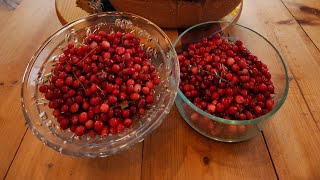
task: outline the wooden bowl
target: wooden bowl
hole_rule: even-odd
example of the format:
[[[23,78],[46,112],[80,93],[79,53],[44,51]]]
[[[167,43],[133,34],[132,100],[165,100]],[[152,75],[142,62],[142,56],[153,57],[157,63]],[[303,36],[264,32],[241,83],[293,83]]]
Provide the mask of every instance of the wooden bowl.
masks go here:
[[[146,0],[109,0],[110,2],[117,11],[122,11],[131,13],[139,15],[148,19],[155,23],[159,26],[163,28],[177,28],[188,27],[201,22],[214,20],[218,20],[222,18],[230,13],[239,5],[242,0],[154,0],[150,1]]]

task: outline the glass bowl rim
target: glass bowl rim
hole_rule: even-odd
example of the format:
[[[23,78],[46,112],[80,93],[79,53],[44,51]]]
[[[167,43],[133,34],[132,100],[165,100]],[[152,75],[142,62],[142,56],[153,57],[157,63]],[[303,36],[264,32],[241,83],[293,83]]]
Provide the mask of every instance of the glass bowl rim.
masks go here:
[[[238,26],[242,28],[246,29],[254,33],[266,41],[275,51],[279,57],[281,61],[284,68],[286,81],[285,89],[284,93],[279,102],[270,112],[264,115],[254,119],[248,120],[230,120],[222,118],[209,114],[197,107],[183,94],[179,88],[178,89],[178,95],[184,102],[188,104],[188,106],[198,113],[210,119],[221,123],[228,124],[241,125],[256,124],[265,119],[270,117],[278,111],[285,101],[287,97],[288,94],[289,84],[288,72],[286,64],[280,53],[272,43],[267,39],[259,33],[252,29],[237,23],[234,23],[222,21],[207,21],[192,26],[181,33],[176,39],[173,43],[173,45],[175,48],[178,42],[186,33],[195,28],[203,25],[210,24],[225,24],[228,26],[226,27],[233,26]],[[221,29],[219,32],[223,31],[225,28]]]
[[[32,68],[35,62],[45,47],[54,39],[59,35],[64,32],[69,28],[82,22],[89,18],[96,18],[108,16],[121,16],[128,17],[141,20],[150,25],[162,35],[168,44],[168,46],[172,51],[173,55],[173,59],[177,59],[173,64],[177,67],[179,67],[179,62],[178,64],[177,56],[175,49],[170,39],[164,31],[151,21],[145,18],[135,14],[124,12],[115,11],[117,12],[102,12],[89,15],[81,17],[69,23],[64,25],[47,38],[33,54],[28,63],[22,76],[21,88],[20,97],[20,102],[24,117],[31,131],[39,140],[43,142],[48,146],[57,151],[63,154],[79,157],[103,157],[111,155],[121,151],[137,143],[142,141],[144,138],[158,127],[167,115],[166,111],[170,111],[174,103],[175,99],[177,95],[177,91],[180,77],[180,68],[173,68],[172,70],[177,72],[177,76],[175,79],[175,88],[170,92],[174,95],[170,99],[166,107],[162,111],[162,113],[156,118],[158,119],[143,129],[137,128],[143,130],[140,132],[139,130],[138,136],[132,136],[133,132],[127,135],[132,137],[126,138],[127,142],[123,142],[122,144],[118,144],[118,146],[109,148],[100,152],[98,151],[91,152],[85,151],[70,150],[70,148],[62,148],[62,145],[51,140],[47,138],[41,133],[40,133],[32,122],[29,116],[25,106],[24,88],[26,81],[29,77],[27,77],[28,73]],[[100,148],[104,148],[107,146],[103,146]],[[126,136],[120,138],[123,139]]]

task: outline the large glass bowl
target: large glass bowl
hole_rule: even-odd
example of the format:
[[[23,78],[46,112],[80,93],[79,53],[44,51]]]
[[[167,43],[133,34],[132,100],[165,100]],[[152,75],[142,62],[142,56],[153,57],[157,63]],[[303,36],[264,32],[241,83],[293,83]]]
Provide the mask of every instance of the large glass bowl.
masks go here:
[[[25,71],[22,82],[21,97],[21,103],[23,112],[30,129],[36,137],[40,139],[45,144],[57,151],[64,154],[83,157],[101,157],[110,155],[122,150],[126,149],[136,143],[141,141],[157,127],[161,124],[165,117],[169,112],[174,102],[177,92],[179,77],[179,66],[176,53],[169,39],[163,31],[153,23],[146,19],[139,16],[127,13],[117,12],[96,14],[81,18],[64,26],[44,42],[31,59]],[[144,115],[137,119],[131,128],[120,134],[111,136],[91,138],[84,136],[80,138],[69,130],[61,130],[58,123],[52,114],[52,109],[48,108],[42,94],[38,90],[39,81],[42,81],[49,72],[58,56],[63,52],[61,47],[66,47],[69,41],[81,42],[88,33],[96,31],[98,29],[104,30],[108,32],[116,31],[131,32],[140,38],[141,43],[153,56],[151,62],[156,68],[156,72],[160,77],[162,81],[155,89],[155,102],[151,108]]]
[[[186,122],[194,129],[206,137],[216,140],[226,142],[237,142],[247,140],[255,136],[262,131],[265,125],[279,109],[283,104],[287,96],[289,86],[287,69],[283,59],[276,48],[264,37],[262,35],[251,29],[238,24],[233,24],[225,22],[214,21],[197,24],[186,30],[175,40],[174,44],[176,51],[178,54],[184,50],[186,50],[189,44],[201,41],[203,37],[209,37],[217,33],[221,33],[222,37],[232,41],[241,40],[248,50],[259,58],[263,62],[267,65],[271,74],[275,89],[274,99],[275,103],[273,110],[266,114],[258,118],[250,120],[228,120],[214,116],[203,111],[190,102],[182,92],[178,89],[178,95],[176,99],[176,105],[180,113]]]

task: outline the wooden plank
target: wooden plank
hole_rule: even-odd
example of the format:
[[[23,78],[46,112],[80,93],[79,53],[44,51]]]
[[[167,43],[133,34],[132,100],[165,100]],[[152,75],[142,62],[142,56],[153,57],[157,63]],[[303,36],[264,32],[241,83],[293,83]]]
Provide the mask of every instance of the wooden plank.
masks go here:
[[[309,1],[303,0],[282,0],[282,1],[296,20],[301,26],[314,43],[317,47],[319,50],[320,48],[320,1],[318,0],[307,0]]]
[[[320,53],[316,47],[296,22],[281,1],[277,0],[262,1],[246,0],[246,7],[239,22],[240,23],[256,30],[269,39],[280,51],[293,75],[288,96],[287,101],[283,107],[275,116],[271,122],[269,127],[265,129],[264,134],[279,178],[292,179],[319,179],[320,175],[319,169],[320,165],[320,148],[318,145],[320,142],[320,134],[319,130],[320,116],[319,108],[320,88],[317,76],[320,71],[319,59]]]
[[[209,139],[199,134],[186,124],[180,115],[175,105],[169,115],[161,126],[144,141],[144,149],[142,171],[142,179],[148,180],[151,179],[239,179],[276,179],[276,175],[273,168],[272,163],[269,157],[266,145],[261,134],[255,138],[246,142],[230,144],[217,142]],[[177,31],[165,31],[173,41],[177,36]]]
[[[49,180],[64,179],[72,180],[93,179],[109,179],[126,180],[124,179],[136,180],[140,179],[141,175],[142,143],[134,145],[131,149],[124,151],[119,154],[110,157],[90,159],[91,158],[76,158],[60,154],[57,152],[44,145],[28,130],[15,159],[9,171],[6,179],[45,179]]]
[[[1,41],[8,46],[0,46],[0,72],[1,70],[0,79],[0,99],[2,99],[0,106],[0,143],[0,171],[0,178],[4,177],[9,167],[26,130],[25,122],[20,109],[20,78],[27,63],[32,55],[45,39],[61,26],[61,25],[55,13],[54,2],[42,1],[35,4],[31,1],[23,1],[21,5],[13,12],[0,11],[0,20],[1,24],[8,24],[8,28],[0,29]],[[110,158],[92,159],[82,159],[65,156],[58,153],[45,146],[28,130],[28,131],[5,179],[54,179],[58,178],[79,179],[87,179],[91,178],[98,179],[140,179],[141,175],[142,143],[135,146],[130,150],[114,156]]]
[[[45,39],[61,26],[55,14],[53,1],[40,1],[36,3],[35,2],[25,0],[13,11],[9,11],[4,8],[0,8],[0,23],[2,27],[0,29],[0,41],[2,45],[0,47],[0,92],[0,142],[0,180],[4,177],[11,163],[19,145],[26,131],[25,123],[20,104],[20,99],[21,77],[28,61],[36,50]]]
[[[55,0],[55,4],[56,10],[57,15],[62,24],[66,24],[79,18],[83,16],[89,15],[89,13],[77,6],[76,1],[78,0]]]

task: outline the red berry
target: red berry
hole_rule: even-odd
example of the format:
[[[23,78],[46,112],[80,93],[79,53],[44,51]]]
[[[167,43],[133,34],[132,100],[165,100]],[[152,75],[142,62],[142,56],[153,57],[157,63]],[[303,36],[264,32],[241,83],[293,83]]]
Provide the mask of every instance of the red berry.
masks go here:
[[[109,95],[107,99],[108,99],[108,103],[113,104],[117,102],[117,97],[113,95]]]
[[[139,93],[141,90],[141,85],[139,84],[135,84],[133,88],[134,90],[134,92]]]
[[[151,95],[147,95],[146,98],[146,102],[150,104],[152,104],[154,101],[154,97]]]
[[[207,107],[208,112],[210,113],[214,113],[216,110],[216,105],[212,104],[208,104]]]
[[[262,83],[259,85],[259,89],[262,93],[263,92],[267,91],[267,87],[266,84]]]
[[[42,93],[46,93],[48,90],[48,86],[46,85],[42,85],[39,87],[39,91]]]
[[[230,106],[228,110],[228,113],[232,115],[236,114],[238,110],[237,107],[233,106]]]
[[[219,102],[216,106],[216,110],[221,113],[222,112],[224,111],[224,105],[220,103]]]
[[[85,127],[88,129],[92,129],[94,125],[94,124],[93,120],[89,120],[85,122]]]
[[[150,88],[148,89],[153,89],[154,85],[151,81],[147,81],[149,82],[146,82],[146,87]]]
[[[107,41],[102,41],[101,44],[101,48],[107,50],[110,48],[110,43]]]
[[[83,102],[82,105],[82,109],[84,110],[88,110],[89,106],[90,106],[88,102]]]
[[[65,112],[64,113],[68,111],[69,109],[68,105],[63,105],[61,108],[61,112]]]
[[[144,87],[142,88],[142,92],[144,95],[148,95],[150,93],[150,89],[148,87]]]
[[[94,93],[98,91],[98,86],[96,84],[92,84],[90,88],[90,90],[93,94]]]
[[[80,112],[79,119],[80,123],[85,123],[88,119],[88,114],[86,112],[82,112],[81,114]]]
[[[112,67],[112,72],[115,73],[119,73],[120,69],[120,66],[118,64],[114,64]]]
[[[152,82],[153,82],[154,85],[159,85],[160,83],[160,78],[159,77],[155,77]]]
[[[116,49],[116,53],[120,55],[124,54],[125,52],[125,48],[121,47],[117,47]]]
[[[122,113],[122,117],[127,118],[131,117],[130,116],[130,110],[123,110]]]
[[[121,132],[119,133],[124,132],[125,128],[125,126],[121,123],[117,125],[117,132]]]
[[[128,32],[125,36],[125,38],[130,40],[135,36],[133,34],[129,33]]]
[[[94,126],[94,128],[96,132],[100,132],[102,130],[103,126],[103,122],[101,121],[95,121]]]
[[[64,83],[68,86],[72,85],[73,81],[74,80],[70,77],[67,77],[64,81]],[[61,80],[63,81],[62,78]],[[56,81],[56,83],[57,83],[57,82]],[[60,82],[59,81],[59,83],[60,83]],[[62,83],[63,85],[63,82]],[[56,84],[56,86],[57,86],[57,85]],[[58,87],[59,87],[59,86],[58,85]]]
[[[71,123],[75,125],[78,124],[79,120],[79,119],[78,115],[73,115],[71,118]]]
[[[75,113],[79,110],[79,105],[77,103],[73,103],[70,107],[70,112]]]
[[[94,138],[96,136],[96,132],[94,130],[90,130],[89,129],[88,134],[91,138]]]
[[[242,96],[238,95],[235,96],[235,102],[239,104],[245,103],[244,102],[244,98]]]
[[[262,108],[259,106],[254,106],[254,112],[257,114],[261,114],[262,112]]]
[[[55,86],[58,87],[62,87],[64,83],[65,82],[61,79],[57,79],[55,82]]]
[[[137,101],[140,97],[141,96],[137,93],[134,93],[130,94],[130,99],[134,101]]]
[[[101,130],[101,136],[107,136],[109,134],[109,130],[108,126],[104,126]]]
[[[274,100],[271,98],[272,99],[267,99],[265,103],[267,109],[270,111],[273,109],[274,104]]]
[[[105,103],[103,103],[103,105],[102,103],[100,107],[101,111],[101,112],[106,113],[109,111],[109,105]]]
[[[90,104],[95,106],[99,104],[100,102],[100,98],[98,97],[92,97],[90,100]]]
[[[82,125],[78,125],[80,126],[77,126],[75,130],[75,134],[78,136],[80,136],[84,135],[85,131],[85,127]]]
[[[132,125],[132,120],[128,118],[126,118],[123,122],[124,126],[128,128]]]
[[[109,125],[112,127],[117,127],[118,123],[119,123],[117,119],[115,118],[111,118],[109,121]]]

